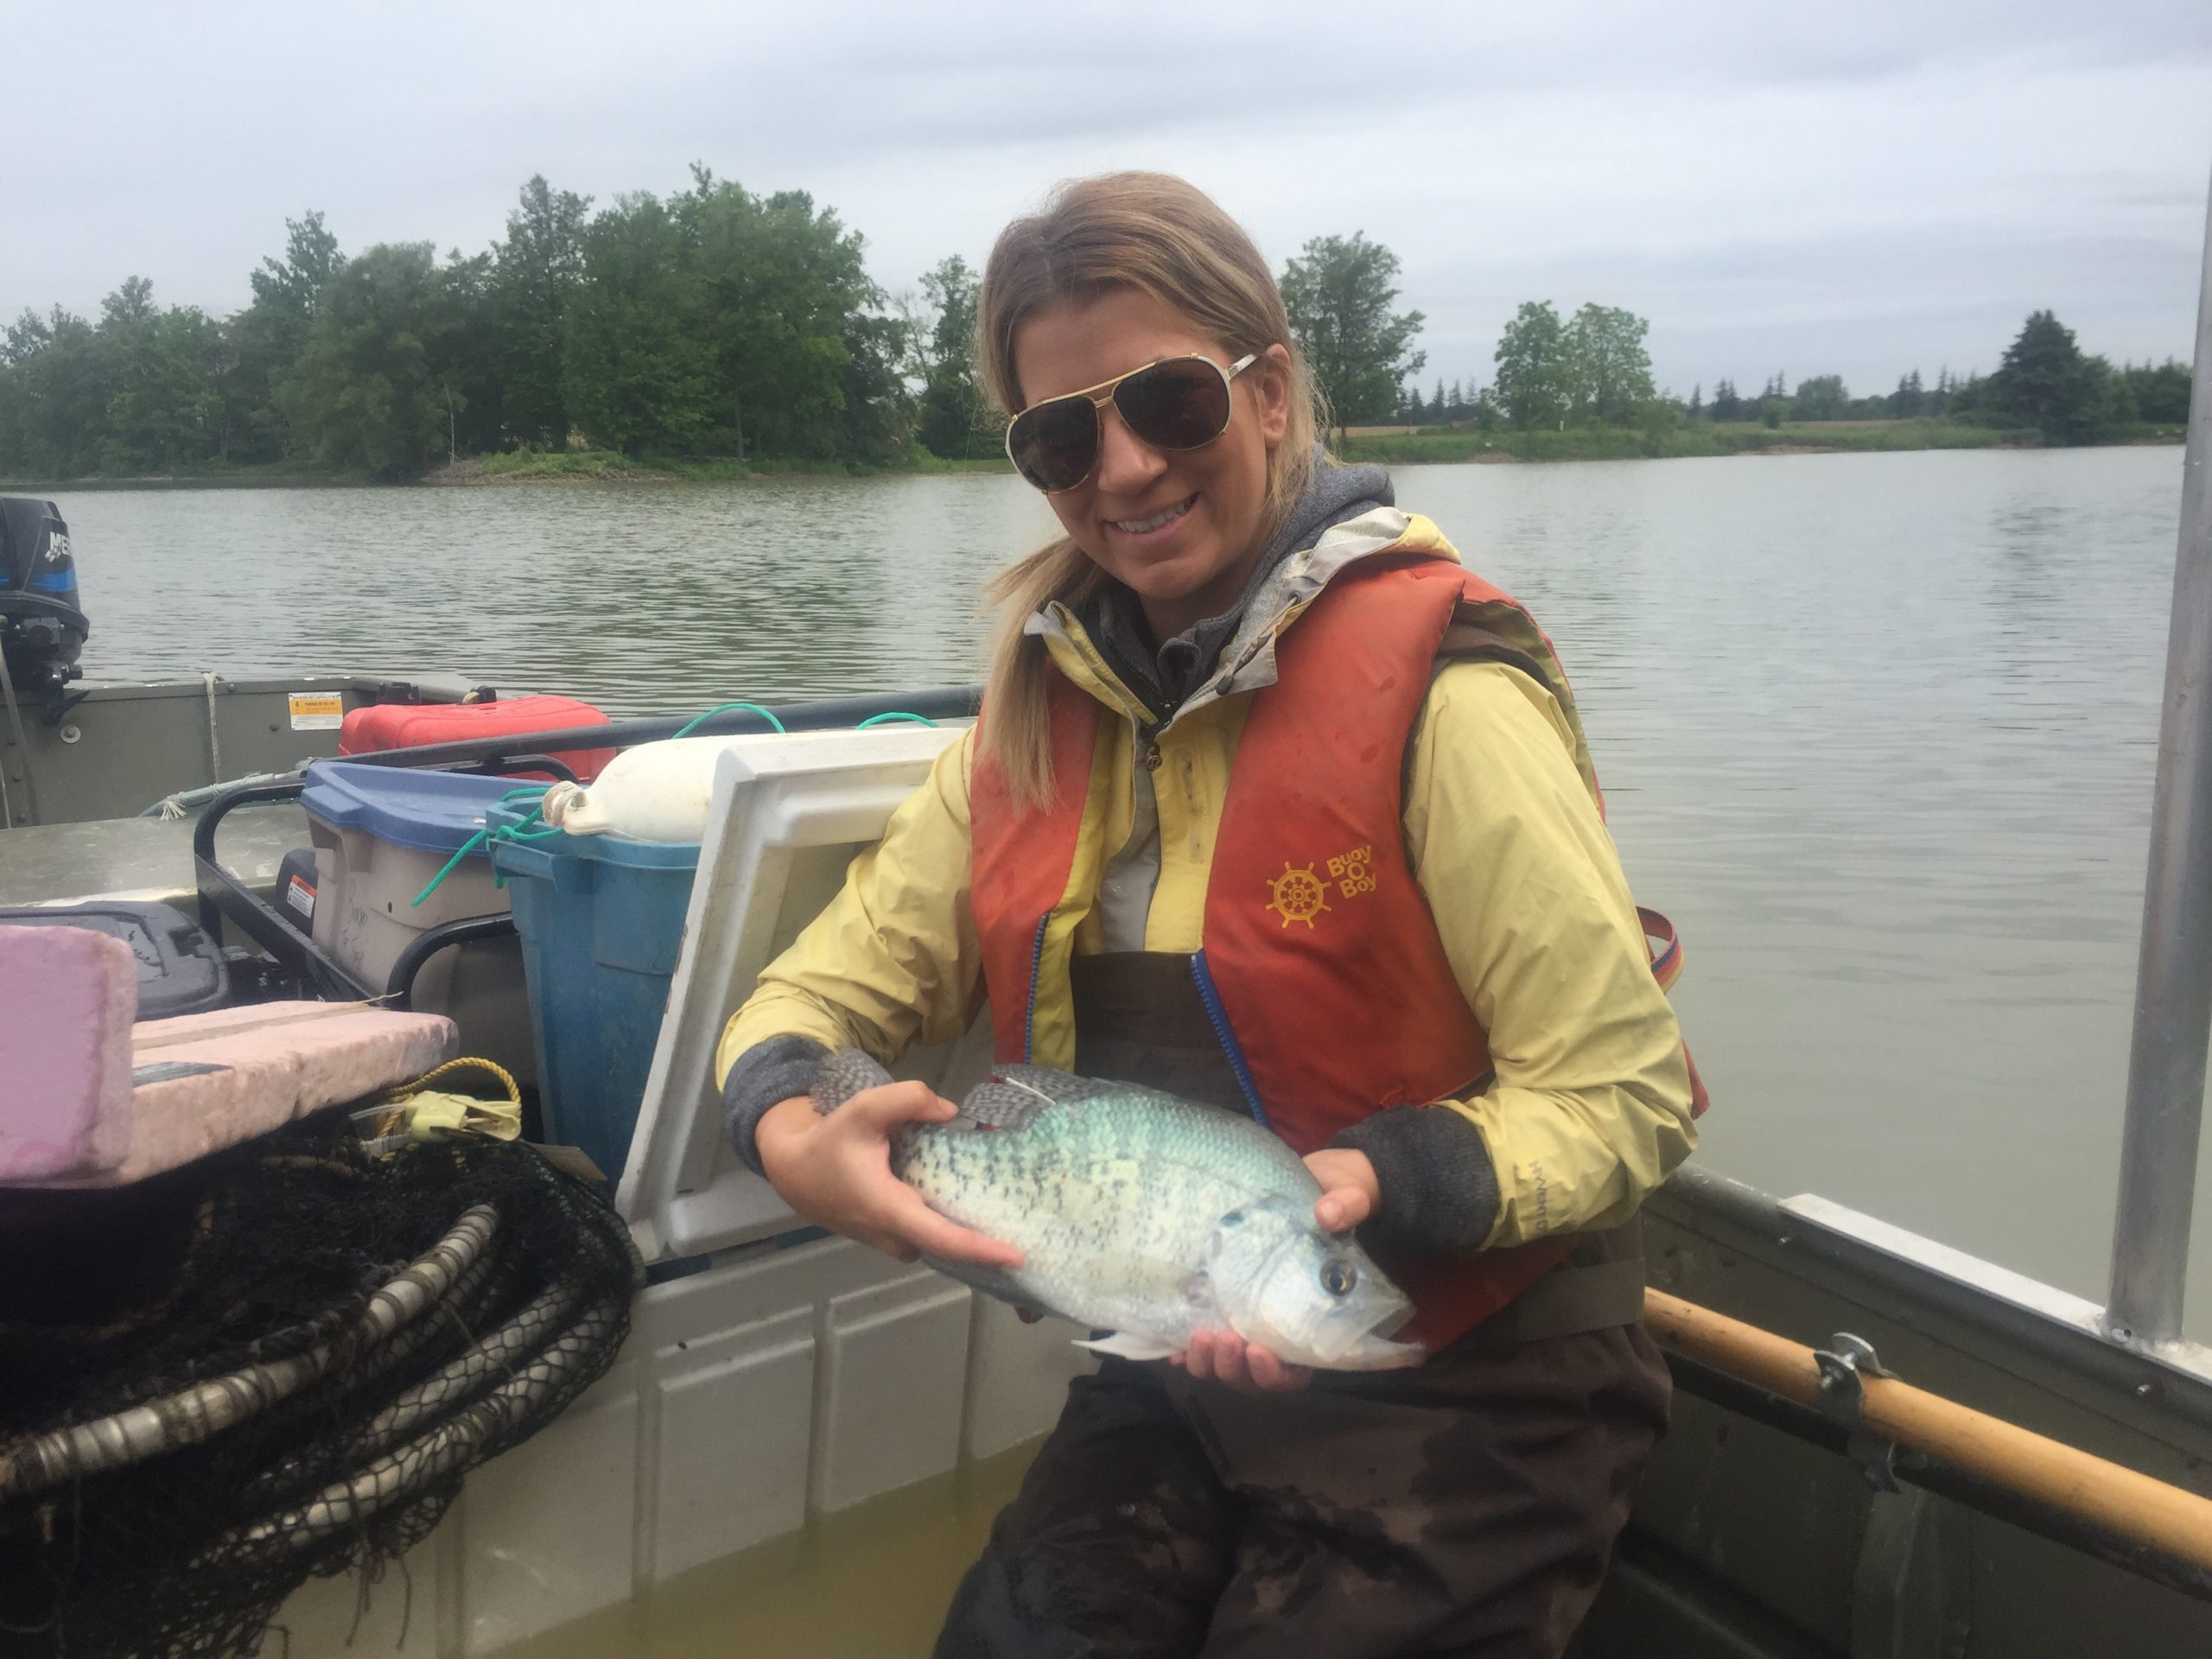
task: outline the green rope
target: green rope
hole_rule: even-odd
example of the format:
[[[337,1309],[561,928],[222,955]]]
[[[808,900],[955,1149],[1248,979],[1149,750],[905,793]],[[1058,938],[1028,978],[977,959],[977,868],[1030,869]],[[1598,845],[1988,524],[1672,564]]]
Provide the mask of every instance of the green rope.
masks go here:
[[[550,838],[564,833],[550,827],[533,832],[528,827],[538,819],[543,810],[543,798],[550,785],[534,785],[506,791],[499,799],[499,804],[534,795],[540,800],[516,826],[501,826],[496,832],[482,829],[468,838],[410,903],[410,909],[423,905],[442,885],[467,856],[491,838],[518,841],[535,841]],[[503,887],[503,875],[495,872],[495,887]]]
[[[673,734],[673,738],[682,738],[707,721],[721,714],[734,710],[745,710],[761,715],[778,734],[785,734],[787,728],[772,710],[757,703],[747,702],[734,702],[720,705],[699,715],[686,724]]]
[[[549,785],[537,785],[508,791],[499,798],[500,803],[533,794],[541,799],[518,824],[477,831],[465,842],[423,889],[410,902],[410,908],[421,906],[440,887],[467,856],[490,840],[531,842],[562,837],[566,832],[551,827],[531,830],[543,812],[543,797]],[[772,710],[751,702],[732,702],[717,706],[694,718],[672,735],[680,739],[715,715],[737,709],[758,714],[780,735],[788,730]],[[906,721],[934,728],[938,723],[920,715],[902,711],[887,711],[861,721],[855,729],[864,729],[888,722]],[[504,871],[495,871],[494,887],[504,887]]]

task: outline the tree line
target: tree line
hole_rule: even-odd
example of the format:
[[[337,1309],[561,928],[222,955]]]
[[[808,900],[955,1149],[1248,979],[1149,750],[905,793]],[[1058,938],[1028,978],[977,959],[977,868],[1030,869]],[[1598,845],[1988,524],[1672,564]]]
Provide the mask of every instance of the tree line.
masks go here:
[[[863,238],[803,191],[759,195],[695,165],[688,190],[619,194],[607,207],[532,177],[494,245],[438,259],[430,243],[384,243],[346,255],[319,212],[288,222],[285,249],[250,274],[251,303],[229,317],[156,303],[150,283],[134,275],[102,302],[99,318],[27,311],[0,334],[0,474],[51,479],[279,463],[399,480],[462,456],[585,446],[626,454],[874,467],[996,455],[1000,439],[976,372],[977,272],[957,255],[939,262],[911,293],[887,295],[866,273]],[[1778,372],[1751,398],[1725,378],[1681,400],[1654,387],[1644,317],[1594,302],[1563,317],[1550,302],[1525,302],[1500,334],[1492,384],[1420,390],[1421,312],[1397,309],[1399,261],[1391,250],[1360,234],[1311,238],[1279,278],[1291,326],[1338,428],[1381,423],[1533,429],[1936,416],[2039,429],[2051,442],[2083,442],[2139,423],[2186,420],[2190,373],[2180,362],[2117,367],[2084,352],[2050,312],[2036,312],[1990,377],[1905,374],[1894,392],[1854,400],[1838,375],[1811,376],[1791,392]]]
[[[430,243],[380,244],[346,256],[319,212],[288,222],[286,249],[251,274],[251,302],[231,317],[156,304],[149,283],[133,276],[104,301],[99,318],[26,312],[0,336],[0,471],[39,477],[184,470],[231,463],[295,462],[340,473],[404,479],[458,455],[583,442],[626,454],[699,454],[882,464],[901,457],[911,441],[906,327],[864,270],[862,238],[802,191],[757,195],[696,167],[690,189],[667,196],[626,194],[594,214],[589,199],[531,180],[498,245],[439,260]]]
[[[2190,368],[2177,359],[2113,365],[2107,359],[2082,352],[2073,332],[2046,310],[2032,313],[1991,376],[1955,377],[1943,366],[1931,388],[1917,368],[1900,377],[1894,391],[1853,398],[1840,375],[1809,376],[1791,393],[1783,373],[1774,374],[1757,397],[1744,397],[1726,378],[1718,381],[1709,403],[1696,388],[1683,411],[1688,418],[1729,422],[1817,422],[1950,418],[1999,428],[2034,429],[2050,442],[2080,443],[2142,425],[2179,426],[2188,419],[2192,379]]]
[[[2082,350],[2074,334],[2047,310],[2032,313],[1993,373],[1955,378],[1945,365],[1930,388],[1917,368],[1901,376],[1893,392],[1854,398],[1840,374],[1808,376],[1791,392],[1784,372],[1775,372],[1755,397],[1742,395],[1730,378],[1718,379],[1709,401],[1700,384],[1686,401],[1655,391],[1643,342],[1648,321],[1624,310],[1590,304],[1564,321],[1548,302],[1524,302],[1503,332],[1497,352],[1495,384],[1471,390],[1438,381],[1432,398],[1409,385],[1391,417],[1402,424],[1448,424],[1519,430],[1577,426],[1652,427],[1682,421],[1792,423],[1948,418],[2002,429],[2034,429],[2048,442],[2081,444],[2143,426],[2174,426],[2187,421],[2192,380],[2190,367],[2178,360],[2118,365]]]

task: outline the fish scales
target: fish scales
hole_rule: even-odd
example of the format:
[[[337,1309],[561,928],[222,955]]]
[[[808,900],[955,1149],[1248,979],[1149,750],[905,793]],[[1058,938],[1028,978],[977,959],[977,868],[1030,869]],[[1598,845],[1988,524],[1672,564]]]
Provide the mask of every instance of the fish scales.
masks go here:
[[[1352,1370],[1420,1363],[1422,1348],[1387,1339],[1411,1313],[1411,1304],[1351,1237],[1329,1234],[1313,1214],[1321,1187],[1296,1152],[1254,1120],[1135,1085],[1084,1078],[1035,1066],[1007,1065],[971,1090],[955,1122],[906,1122],[890,1136],[890,1169],[941,1214],[1022,1251],[1023,1266],[1008,1269],[929,1256],[930,1264],[998,1299],[1051,1310],[1112,1334],[1084,1345],[1136,1359],[1162,1358],[1186,1346],[1198,1331],[1226,1328],[1294,1363]],[[817,1110],[832,1113],[854,1095],[891,1081],[879,1062],[856,1050],[840,1050],[822,1062],[813,1090]]]
[[[1136,1095],[1084,1101],[1080,1106],[1044,1112],[1021,1128],[979,1131],[903,1131],[898,1173],[947,1217],[1020,1247],[1030,1264],[1012,1276],[1048,1306],[1084,1306],[1100,1324],[1147,1329],[1181,1324],[1205,1309],[1192,1306],[1192,1282],[1223,1217],[1259,1199],[1318,1197],[1320,1188],[1298,1157],[1275,1138],[1251,1136],[1241,1121],[1211,1108]]]

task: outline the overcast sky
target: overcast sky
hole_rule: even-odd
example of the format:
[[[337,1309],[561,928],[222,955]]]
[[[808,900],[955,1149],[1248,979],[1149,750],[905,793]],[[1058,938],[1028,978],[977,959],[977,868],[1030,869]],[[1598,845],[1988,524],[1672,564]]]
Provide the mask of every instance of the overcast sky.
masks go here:
[[[1187,175],[1247,224],[1276,269],[1310,236],[1363,231],[1401,255],[1404,302],[1427,313],[1427,379],[1488,380],[1498,327],[1522,299],[1624,305],[1648,317],[1656,377],[1671,388],[1840,372],[1856,393],[1888,389],[1905,368],[1990,369],[2030,309],[2051,307],[2089,348],[2118,359],[2189,354],[2212,149],[2212,4],[2206,0],[1865,0],[1851,7],[1705,0],[1596,4],[1118,4],[575,3],[307,6],[0,3],[8,103],[0,115],[0,317],[58,302],[87,314],[126,275],[149,276],[160,302],[237,309],[257,260],[282,248],[284,218],[320,207],[344,248],[423,238],[473,252],[494,239],[530,174],[605,201],[620,190],[680,188],[695,158],[759,191],[804,188],[867,235],[873,272],[894,290],[952,251],[979,263],[998,227],[1063,175],[1138,164]]]

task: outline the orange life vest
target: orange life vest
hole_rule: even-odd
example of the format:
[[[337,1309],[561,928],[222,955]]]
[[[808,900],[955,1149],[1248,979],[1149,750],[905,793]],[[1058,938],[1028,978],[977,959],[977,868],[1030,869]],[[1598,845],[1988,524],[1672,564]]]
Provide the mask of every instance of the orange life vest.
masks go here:
[[[1276,640],[1277,683],[1255,693],[1240,735],[1211,868],[1194,977],[1252,1114],[1303,1155],[1322,1147],[1340,1130],[1386,1107],[1465,1096],[1491,1071],[1485,1033],[1459,990],[1434,922],[1407,858],[1402,824],[1403,755],[1447,629],[1458,619],[1506,622],[1515,644],[1571,709],[1571,695],[1547,639],[1511,598],[1447,559],[1384,554],[1346,569]],[[1054,671],[1049,690],[1056,801],[1043,811],[1015,813],[999,770],[979,750],[971,785],[974,910],[999,1059],[1025,1061],[1039,998],[1066,999],[1067,949],[1046,950],[1052,916],[1096,897],[1070,891],[1093,760],[1103,737],[1100,704]],[[1570,1234],[1515,1247],[1380,1260],[1417,1306],[1408,1335],[1437,1348],[1494,1313],[1560,1261],[1576,1242]]]

